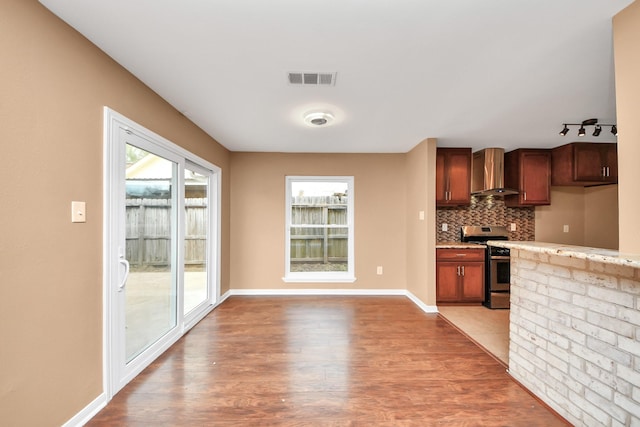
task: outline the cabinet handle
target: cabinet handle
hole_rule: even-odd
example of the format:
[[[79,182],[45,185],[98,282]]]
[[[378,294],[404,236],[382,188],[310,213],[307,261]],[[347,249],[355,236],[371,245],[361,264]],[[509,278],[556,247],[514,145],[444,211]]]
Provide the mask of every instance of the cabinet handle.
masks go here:
[[[609,177],[610,177],[610,169],[607,165],[606,170],[606,176]]]
[[[457,266],[457,275],[460,276],[460,266]]]
[[[602,169],[602,176],[605,177],[606,177],[606,167],[603,166]]]
[[[527,201],[527,194],[525,190],[524,195],[524,201]]]
[[[468,254],[462,253],[456,253],[456,256],[459,257],[464,257]]]
[[[460,267],[462,268],[462,276],[466,275],[465,274],[465,267],[464,266]]]

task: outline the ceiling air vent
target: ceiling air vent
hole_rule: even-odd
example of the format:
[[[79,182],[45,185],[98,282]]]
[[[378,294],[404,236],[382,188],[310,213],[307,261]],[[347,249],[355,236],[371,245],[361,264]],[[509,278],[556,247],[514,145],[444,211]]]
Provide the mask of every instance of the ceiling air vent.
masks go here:
[[[288,80],[289,84],[294,85],[303,85],[326,86],[331,86],[335,85],[336,73],[335,72],[331,73],[303,72],[289,72],[288,75]]]

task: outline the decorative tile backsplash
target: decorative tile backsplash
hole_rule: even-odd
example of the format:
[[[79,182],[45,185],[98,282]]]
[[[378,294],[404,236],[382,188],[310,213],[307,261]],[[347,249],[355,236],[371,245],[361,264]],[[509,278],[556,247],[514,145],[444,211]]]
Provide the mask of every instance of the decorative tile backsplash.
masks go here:
[[[510,224],[516,223],[516,231],[508,231],[510,240],[524,240],[531,241],[535,240],[535,207],[514,208],[506,207],[501,197],[486,196],[480,197],[472,196],[470,206],[458,207],[441,207],[436,210],[437,242],[460,241],[460,230],[463,225],[488,226],[504,226],[510,230]],[[442,231],[442,223],[448,224],[448,231]]]

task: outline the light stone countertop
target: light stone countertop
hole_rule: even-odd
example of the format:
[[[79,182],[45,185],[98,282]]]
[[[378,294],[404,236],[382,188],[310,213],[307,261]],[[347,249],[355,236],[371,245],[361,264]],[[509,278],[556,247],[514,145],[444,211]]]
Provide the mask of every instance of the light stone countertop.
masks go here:
[[[628,266],[636,268],[640,268],[640,254],[631,254],[621,253],[615,250],[578,246],[551,243],[528,241],[489,241],[487,245],[519,250],[583,259],[609,264]]]
[[[436,242],[436,249],[483,249],[487,247],[484,245],[462,242],[455,242],[452,241],[448,242]]]

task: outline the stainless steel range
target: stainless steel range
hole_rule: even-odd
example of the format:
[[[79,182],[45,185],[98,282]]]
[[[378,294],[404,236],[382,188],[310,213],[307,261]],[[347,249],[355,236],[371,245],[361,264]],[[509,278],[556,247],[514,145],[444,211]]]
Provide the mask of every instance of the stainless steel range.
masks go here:
[[[483,303],[486,306],[493,309],[504,308],[509,308],[510,304],[510,249],[488,246],[485,252],[485,299]],[[508,231],[506,227],[500,226],[463,226],[461,229],[461,242],[474,243],[485,245],[489,240],[508,240]]]

